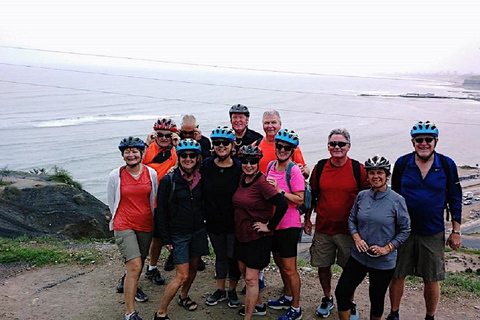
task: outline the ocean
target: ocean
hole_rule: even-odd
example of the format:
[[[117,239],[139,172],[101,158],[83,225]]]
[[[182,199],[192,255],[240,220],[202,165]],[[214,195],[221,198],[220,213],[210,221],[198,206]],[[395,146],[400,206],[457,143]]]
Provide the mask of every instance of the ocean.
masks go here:
[[[437,150],[453,158],[457,164],[474,166],[480,163],[480,102],[471,100],[403,98],[394,95],[410,93],[431,93],[444,96],[465,97],[472,92],[444,81],[409,79],[293,74],[199,67],[169,69],[164,66],[146,63],[142,66],[102,64],[68,64],[64,62],[53,65],[49,62],[40,64],[0,64],[0,169],[28,171],[41,168],[50,169],[55,166],[65,169],[89,192],[104,202],[106,198],[105,184],[109,171],[123,164],[117,145],[124,136],[136,136],[145,138],[158,118],[171,117],[179,124],[184,114],[194,114],[204,135],[209,136],[211,130],[219,125],[229,125],[229,106],[240,103],[248,106],[251,112],[250,127],[262,133],[261,118],[264,110],[277,109],[282,115],[282,127],[295,130],[300,135],[300,145],[307,163],[312,168],[318,159],[328,157],[326,144],[328,133],[335,128],[346,128],[351,132],[352,144],[349,156],[362,161],[376,154],[382,154],[393,161],[401,155],[412,151],[409,132],[413,124],[420,120],[430,120],[437,124],[440,134]],[[368,93],[375,96],[360,96]]]

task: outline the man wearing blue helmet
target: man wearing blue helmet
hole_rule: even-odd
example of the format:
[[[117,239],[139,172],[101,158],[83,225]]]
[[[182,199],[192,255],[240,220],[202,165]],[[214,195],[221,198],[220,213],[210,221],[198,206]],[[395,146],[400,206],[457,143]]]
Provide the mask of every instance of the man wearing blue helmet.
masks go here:
[[[440,296],[438,281],[445,279],[444,254],[445,243],[452,248],[456,249],[460,247],[462,241],[460,232],[462,192],[455,163],[452,159],[436,152],[435,148],[438,142],[438,129],[434,123],[428,121],[424,122],[420,121],[414,125],[410,132],[414,151],[401,157],[396,161],[392,177],[392,189],[405,198],[411,220],[411,236],[398,250],[398,261],[392,281],[389,288],[391,307],[391,311],[386,320],[399,320],[399,308],[404,289],[404,283],[406,275],[415,275],[423,278],[426,313],[425,319],[430,320],[434,319]],[[444,217],[444,209],[447,209],[447,220],[449,211],[452,217],[452,231],[448,238],[445,242]]]

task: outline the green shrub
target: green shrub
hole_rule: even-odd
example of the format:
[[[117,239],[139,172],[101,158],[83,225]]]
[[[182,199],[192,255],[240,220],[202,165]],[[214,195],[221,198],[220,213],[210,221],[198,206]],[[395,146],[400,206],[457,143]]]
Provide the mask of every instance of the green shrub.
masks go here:
[[[7,199],[8,200],[17,200],[20,198],[21,192],[17,187],[13,186],[7,186],[3,191],[3,198]]]
[[[82,187],[80,183],[73,180],[73,179],[67,171],[63,169],[56,166],[53,169],[53,174],[47,179],[49,180],[67,184],[76,188],[82,191]]]

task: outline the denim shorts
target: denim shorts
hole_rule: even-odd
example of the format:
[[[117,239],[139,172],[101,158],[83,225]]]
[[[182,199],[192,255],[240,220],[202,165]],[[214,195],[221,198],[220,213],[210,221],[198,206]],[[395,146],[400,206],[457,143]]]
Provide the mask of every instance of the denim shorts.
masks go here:
[[[196,231],[192,234],[184,235],[171,235],[173,247],[172,253],[174,265],[189,263],[190,259],[210,254],[209,253],[207,237],[206,229],[203,228]]]

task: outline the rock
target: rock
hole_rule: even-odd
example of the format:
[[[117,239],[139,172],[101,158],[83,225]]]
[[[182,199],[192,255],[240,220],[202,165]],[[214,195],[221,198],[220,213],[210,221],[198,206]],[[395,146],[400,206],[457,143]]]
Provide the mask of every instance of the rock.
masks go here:
[[[44,235],[75,239],[84,238],[107,238],[113,236],[108,227],[108,223],[111,217],[107,206],[87,192],[63,183],[48,181],[48,176],[42,177],[26,173],[15,172],[10,174],[8,179],[12,184],[0,188],[0,236],[10,238],[26,235],[31,236],[39,236]],[[18,185],[17,180],[21,181]]]

